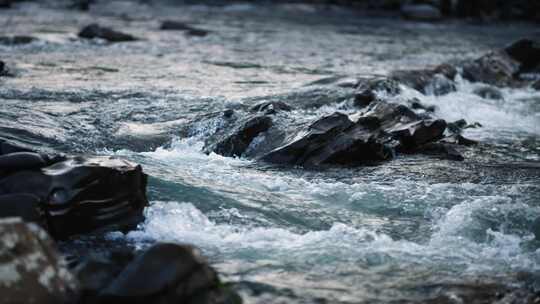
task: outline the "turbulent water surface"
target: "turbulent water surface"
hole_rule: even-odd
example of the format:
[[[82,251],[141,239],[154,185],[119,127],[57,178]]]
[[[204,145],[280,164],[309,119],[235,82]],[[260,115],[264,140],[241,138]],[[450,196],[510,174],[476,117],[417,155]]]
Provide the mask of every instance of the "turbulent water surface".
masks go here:
[[[365,16],[337,8],[323,10],[303,5],[262,6],[232,5],[223,7],[195,6],[157,6],[117,1],[98,4],[88,13],[65,10],[58,4],[25,3],[13,10],[0,11],[0,35],[29,34],[40,39],[27,45],[0,45],[0,59],[7,62],[16,77],[0,79],[0,137],[40,150],[118,155],[140,163],[150,176],[149,187],[151,205],[146,211],[146,219],[136,232],[108,234],[109,239],[142,247],[157,241],[192,243],[199,247],[227,281],[236,282],[247,303],[364,302],[425,299],[452,290],[443,286],[459,286],[481,282],[496,282],[514,286],[523,284],[523,274],[540,272],[540,252],[529,227],[540,211],[540,92],[527,89],[502,89],[504,99],[493,101],[471,94],[478,85],[459,80],[457,92],[440,97],[426,96],[407,88],[400,98],[418,97],[423,103],[436,105],[436,116],[451,121],[463,118],[483,125],[464,134],[481,142],[480,146],[463,150],[465,162],[441,161],[418,156],[401,157],[380,166],[353,169],[331,168],[319,171],[271,166],[243,158],[229,158],[201,152],[204,140],[220,121],[207,120],[192,124],[200,115],[268,99],[282,100],[294,106],[314,103],[316,107],[298,106],[292,114],[308,121],[338,110],[350,114],[355,112],[345,104],[351,93],[345,84],[353,77],[387,74],[392,69],[417,68],[476,56],[535,31],[527,24],[490,26],[452,22],[425,24]],[[76,33],[80,27],[96,20],[144,39],[136,42],[119,44],[77,40]],[[157,31],[160,19],[184,20],[212,32],[207,37],[191,37],[178,32]]]

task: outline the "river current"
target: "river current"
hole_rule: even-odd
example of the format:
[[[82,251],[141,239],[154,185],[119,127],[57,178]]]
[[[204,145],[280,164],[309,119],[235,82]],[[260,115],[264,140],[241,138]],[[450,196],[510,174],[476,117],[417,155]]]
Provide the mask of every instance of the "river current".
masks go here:
[[[529,226],[540,214],[540,92],[529,89],[502,89],[502,100],[485,99],[472,93],[479,85],[458,79],[458,90],[445,96],[426,96],[406,87],[395,103],[415,97],[437,108],[434,115],[449,121],[461,119],[482,124],[481,128],[467,129],[464,135],[481,142],[478,147],[463,148],[464,162],[442,161],[419,156],[402,156],[380,166],[315,170],[272,166],[245,158],[230,158],[202,152],[203,142],[220,121],[206,120],[193,124],[199,115],[275,98],[296,107],[292,114],[308,121],[338,111],[353,115],[354,111],[345,104],[351,96],[344,83],[355,77],[386,74],[393,69],[419,68],[478,56],[536,31],[528,24],[483,25],[452,21],[430,24],[401,21],[395,18],[365,15],[341,8],[300,5],[269,5],[183,6],[142,4],[137,2],[112,1],[99,3],[88,13],[66,10],[57,2],[23,3],[16,9],[0,13],[0,35],[31,35],[39,39],[27,45],[0,45],[0,59],[9,64],[17,77],[0,79],[0,137],[43,151],[118,155],[140,163],[150,176],[148,191],[151,204],[139,229],[128,233],[113,232],[106,235],[109,240],[129,243],[141,248],[158,241],[196,244],[226,281],[235,283],[247,303],[337,303],[421,301],[440,293],[451,293],[460,286],[497,282],[513,287],[539,281],[540,251]],[[110,45],[97,41],[87,42],[76,39],[76,30],[94,20],[144,38],[138,42]],[[177,32],[158,31],[159,21],[166,19],[183,20],[210,31],[207,37],[190,37]]]

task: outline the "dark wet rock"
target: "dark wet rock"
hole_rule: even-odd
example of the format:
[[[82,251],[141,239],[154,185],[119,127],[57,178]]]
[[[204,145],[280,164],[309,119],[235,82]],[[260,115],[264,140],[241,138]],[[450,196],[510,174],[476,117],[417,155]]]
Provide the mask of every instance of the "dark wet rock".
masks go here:
[[[492,85],[499,86],[511,86],[515,82],[514,77],[520,70],[520,64],[503,51],[494,51],[496,52],[491,52],[475,60],[465,62],[463,66],[463,77],[468,80],[474,82],[481,82]]]
[[[227,110],[223,111],[223,117],[227,118],[231,118],[234,114],[234,110],[232,109],[225,109]]]
[[[82,38],[91,39],[98,38],[106,40],[110,42],[123,42],[139,40],[137,38],[131,35],[116,31],[106,27],[103,27],[97,24],[90,24],[82,29],[79,33],[78,36]]]
[[[217,303],[241,303],[241,299],[235,294],[222,286],[215,271],[204,261],[197,250],[190,246],[162,243],[153,246],[135,258],[99,295],[100,303]]]
[[[294,139],[275,149],[261,158],[265,161],[273,163],[307,166],[318,166],[326,164],[337,164],[350,166],[371,164],[391,159],[396,151],[412,151],[425,144],[441,139],[447,124],[442,120],[422,119],[411,110],[405,106],[383,102],[374,102],[369,105],[365,112],[361,114],[355,122],[351,121],[347,115],[338,112],[320,119],[311,124],[305,129],[294,135]]]
[[[372,102],[376,100],[377,100],[377,95],[371,90],[365,90],[355,94],[354,101],[353,100],[354,105],[361,108],[367,106]]]
[[[42,204],[41,200],[37,197],[35,195],[22,193],[24,194],[16,194],[0,195],[0,218],[19,217],[26,221],[40,224],[41,226],[45,226],[47,224],[43,215]]]
[[[99,301],[98,297],[100,293],[110,285],[133,259],[135,254],[130,250],[119,250],[113,249],[108,252],[99,254],[91,254],[84,257],[73,267],[73,273],[78,280],[79,284],[80,302],[87,303],[95,303]]]
[[[14,75],[10,72],[6,63],[2,61],[0,61],[0,77],[5,76],[10,77]]]
[[[469,146],[473,146],[478,144],[478,142],[474,140],[469,139],[465,137],[460,134],[454,134],[452,135],[447,137],[442,140],[443,142],[458,145]]]
[[[193,27],[183,22],[167,20],[162,23],[160,27],[161,30],[174,30],[187,32],[185,33],[192,36],[198,36],[203,37],[209,34],[210,32],[206,30]]]
[[[283,102],[275,101],[268,101],[266,102],[262,102],[255,105],[250,109],[250,111],[255,112],[261,112],[267,115],[274,114],[281,111],[285,111],[288,112],[292,110],[293,108],[287,104]]]
[[[399,83],[393,79],[381,77],[378,78],[360,79],[356,88],[356,92],[354,96],[353,103],[356,107],[364,107],[377,100],[385,99],[384,98],[398,95],[401,91]]]
[[[443,18],[440,9],[432,5],[428,4],[407,4],[402,6],[401,11],[402,15],[407,19],[422,21],[437,21]]]
[[[12,0],[0,0],[0,9],[5,8],[10,8],[11,6]]]
[[[461,119],[456,121],[448,123],[447,127],[449,132],[455,134],[461,134],[461,132],[465,129],[482,127],[482,125],[481,124],[477,122],[470,124],[465,120]]]
[[[391,72],[391,77],[397,81],[418,91],[424,94],[438,96],[447,94],[456,90],[455,84],[453,80],[457,72],[454,67],[447,65],[440,65],[434,69],[418,70],[400,70]]]
[[[494,87],[488,86],[484,86],[474,89],[473,93],[485,99],[500,100],[504,99],[502,92],[498,89]]]
[[[75,298],[77,286],[75,278],[71,275],[46,232],[37,225],[23,222],[17,218],[0,219],[0,270],[0,295],[0,303],[72,303]]]
[[[267,116],[254,116],[256,117],[251,117],[239,122],[238,126],[229,131],[225,130],[226,134],[223,135],[222,139],[213,144],[209,145],[205,148],[205,152],[213,152],[225,156],[241,156],[249,146],[255,137],[256,137],[261,133],[267,131],[272,125],[272,119]]]
[[[540,49],[539,42],[531,39],[520,39],[504,49],[491,52],[475,60],[466,61],[461,63],[463,70],[463,77],[469,81],[478,82],[482,82],[500,87],[505,86],[522,86],[523,80],[519,77],[522,73],[526,73],[537,68],[540,64]]]
[[[540,80],[537,80],[534,84],[533,82],[532,88],[536,90],[540,91]]]
[[[74,0],[71,6],[71,8],[76,9],[82,11],[87,11],[90,9],[90,5],[95,1],[93,0]]]
[[[20,216],[32,221],[40,214],[38,222],[42,223],[55,238],[64,238],[71,235],[111,229],[122,230],[133,228],[142,218],[142,210],[147,205],[146,190],[146,177],[140,166],[112,157],[50,157],[30,152],[11,152],[0,156],[0,201],[6,208],[0,210],[0,216]],[[13,150],[13,146],[6,145],[1,148],[7,151]],[[15,199],[19,199],[22,203],[18,206]]]
[[[456,121],[448,123],[447,127],[450,132],[459,134],[468,124],[465,119],[461,119]]]
[[[381,122],[381,128],[387,133],[391,134],[393,138],[399,141],[399,149],[413,149],[421,145],[441,139],[446,128],[446,121],[439,119],[423,119],[406,106],[381,102],[372,105],[364,115],[377,117]]]
[[[540,64],[540,41],[529,39],[522,39],[513,43],[505,48],[505,52],[513,59],[520,63],[521,72],[525,72],[535,68]]]
[[[428,112],[434,112],[436,108],[435,106],[430,105],[426,105],[422,103],[419,99],[415,98],[413,99],[408,101],[408,104],[409,102],[411,108],[415,110],[422,110]]]
[[[5,45],[9,46],[16,45],[22,45],[31,43],[37,41],[38,39],[34,37],[30,36],[0,36],[0,45]]]

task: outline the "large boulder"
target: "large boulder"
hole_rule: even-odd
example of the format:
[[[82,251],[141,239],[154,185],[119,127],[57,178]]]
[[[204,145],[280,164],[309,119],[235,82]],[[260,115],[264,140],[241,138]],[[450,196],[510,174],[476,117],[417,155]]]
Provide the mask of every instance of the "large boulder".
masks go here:
[[[221,284],[216,273],[207,263],[196,249],[190,246],[165,243],[157,244],[135,257],[115,279],[98,294],[99,303],[187,303],[198,303],[202,304],[209,303],[228,303],[233,304],[242,302],[240,298]]]
[[[78,36],[81,38],[91,39],[98,38],[103,39],[110,42],[120,42],[135,41],[139,39],[129,34],[121,33],[123,32],[116,31],[107,27],[103,27],[98,24],[93,23],[85,27],[79,32]]]
[[[66,303],[74,302],[77,288],[76,280],[67,269],[63,260],[58,253],[47,233],[35,224],[22,222],[19,218],[0,219],[0,304],[25,303],[41,303],[45,304]]]
[[[148,203],[146,196],[146,177],[140,166],[124,160],[112,157],[52,157],[32,152],[18,151],[13,145],[5,144],[0,147],[9,154],[0,155],[0,217],[13,216],[20,216],[29,221],[35,221],[43,224],[55,238],[64,238],[76,234],[115,229],[126,230],[134,227],[142,218],[142,210]]]
[[[423,145],[441,139],[446,128],[446,122],[442,120],[422,119],[406,106],[378,101],[372,103],[353,121],[346,115],[338,112],[320,119],[311,124],[305,129],[295,134],[281,146],[263,156],[262,160],[273,163],[306,166],[318,166],[326,164],[337,164],[350,166],[371,164],[391,159],[396,151],[412,151]]]

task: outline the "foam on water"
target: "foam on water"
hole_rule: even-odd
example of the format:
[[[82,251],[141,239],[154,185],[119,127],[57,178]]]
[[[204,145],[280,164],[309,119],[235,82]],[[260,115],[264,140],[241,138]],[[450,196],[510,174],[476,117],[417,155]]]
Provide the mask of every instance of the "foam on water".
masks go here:
[[[322,282],[339,282],[341,288],[352,288],[358,278],[354,274],[347,279],[337,278],[346,268],[352,271],[375,271],[379,275],[397,278],[425,270],[435,277],[443,272],[448,279],[487,275],[492,277],[520,271],[540,271],[540,251],[526,246],[534,239],[528,228],[540,209],[525,202],[521,193],[531,185],[521,184],[507,185],[435,183],[410,181],[403,177],[397,177],[391,181],[363,183],[345,182],[326,177],[311,178],[285,171],[268,171],[257,169],[251,161],[201,153],[201,140],[196,137],[175,140],[170,148],[159,148],[154,151],[136,154],[145,163],[150,164],[150,169],[167,167],[170,172],[163,173],[170,179],[209,189],[213,192],[231,194],[241,203],[238,208],[225,205],[211,211],[201,211],[200,207],[213,203],[202,201],[190,202],[154,201],[146,212],[146,219],[139,229],[126,235],[128,240],[143,245],[148,242],[163,241],[190,243],[201,247],[208,256],[221,262],[217,264],[220,270],[233,277],[249,268],[264,273],[265,280],[272,276],[272,282],[286,280],[283,273],[315,277]],[[384,228],[393,216],[408,217],[414,221],[426,222],[430,229],[415,234],[425,234],[423,240],[411,239],[398,233],[388,233]],[[297,212],[308,221],[303,226],[278,224],[268,213],[247,211],[242,207],[254,207],[261,210],[279,210],[278,216],[286,220],[285,214]],[[320,228],[311,222],[323,215],[329,224],[327,228]],[[296,280],[298,287],[308,283],[305,278]],[[124,151],[118,153],[133,156],[132,152]],[[248,276],[248,280],[258,280],[262,278]],[[317,269],[312,265],[324,265]]]
[[[529,89],[515,89],[507,88],[499,89],[503,97],[502,101],[483,98],[473,93],[476,89],[487,85],[471,83],[458,77],[456,91],[442,96],[424,95],[414,90],[403,87],[403,93],[398,97],[402,101],[413,98],[419,98],[423,104],[436,106],[435,115],[450,122],[463,119],[470,123],[479,122],[484,127],[468,132],[477,138],[487,140],[502,136],[508,137],[517,132],[533,135],[540,135],[540,112],[534,108],[540,99],[540,92]]]
[[[214,222],[191,204],[172,202],[153,202],[146,214],[147,218],[139,231],[132,232],[127,235],[128,239],[138,242],[153,241],[169,241],[195,244],[211,255],[215,254],[225,259],[245,259],[251,262],[273,260],[280,264],[293,264],[296,269],[309,269],[311,263],[324,261],[334,265],[362,260],[374,254],[386,256],[391,264],[421,264],[444,268],[453,265],[470,274],[496,274],[500,272],[524,270],[531,271],[540,270],[540,250],[528,252],[522,248],[522,243],[531,240],[531,235],[521,236],[495,231],[489,228],[485,230],[487,238],[482,242],[476,242],[455,231],[468,225],[470,213],[475,210],[468,202],[453,208],[433,226],[438,230],[426,244],[400,240],[395,240],[385,234],[363,228],[355,228],[343,223],[334,223],[329,230],[311,231],[301,234],[283,228],[239,226]],[[238,213],[237,209],[230,212]],[[374,265],[363,265],[369,267]]]

